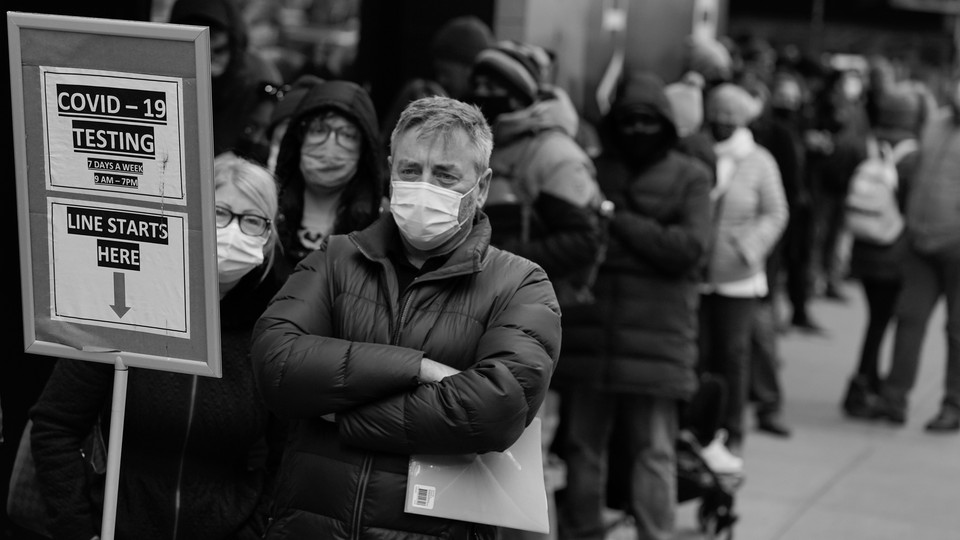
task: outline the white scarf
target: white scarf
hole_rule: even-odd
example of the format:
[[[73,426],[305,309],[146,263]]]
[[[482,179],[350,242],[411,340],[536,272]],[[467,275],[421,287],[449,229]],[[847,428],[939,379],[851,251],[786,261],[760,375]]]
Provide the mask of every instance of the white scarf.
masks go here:
[[[717,157],[717,183],[710,194],[715,201],[727,188],[736,168],[736,163],[755,150],[756,144],[751,131],[745,127],[740,127],[727,139],[714,144],[714,151]]]

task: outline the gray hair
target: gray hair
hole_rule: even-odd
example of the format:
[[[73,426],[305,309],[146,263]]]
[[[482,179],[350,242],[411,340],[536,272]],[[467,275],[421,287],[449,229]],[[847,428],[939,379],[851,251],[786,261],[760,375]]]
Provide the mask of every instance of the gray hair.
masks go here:
[[[391,149],[395,147],[396,141],[402,134],[415,128],[420,128],[419,139],[439,135],[447,135],[459,128],[467,134],[470,144],[477,152],[476,166],[478,175],[486,171],[489,166],[493,145],[493,137],[491,129],[480,110],[475,106],[448,97],[432,96],[413,101],[404,109],[390,137]]]

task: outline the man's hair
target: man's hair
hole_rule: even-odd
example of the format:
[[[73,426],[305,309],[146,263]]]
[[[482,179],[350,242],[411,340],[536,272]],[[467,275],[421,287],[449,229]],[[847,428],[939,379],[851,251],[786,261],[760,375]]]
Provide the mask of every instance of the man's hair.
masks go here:
[[[413,129],[420,129],[418,138],[426,138],[438,135],[448,135],[457,129],[461,129],[468,135],[470,144],[476,151],[475,165],[479,176],[488,168],[493,146],[492,132],[483,115],[477,107],[448,97],[432,96],[413,101],[402,112],[390,138],[391,149],[395,148],[396,142],[400,135]]]

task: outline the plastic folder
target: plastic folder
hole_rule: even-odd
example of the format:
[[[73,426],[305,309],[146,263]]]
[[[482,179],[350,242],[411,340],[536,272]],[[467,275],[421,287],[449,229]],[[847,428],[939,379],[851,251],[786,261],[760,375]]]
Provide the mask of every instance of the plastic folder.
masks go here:
[[[544,533],[549,533],[548,507],[543,472],[540,419],[536,417],[516,442],[507,451],[465,455],[413,455],[410,461],[405,506],[405,512]]]

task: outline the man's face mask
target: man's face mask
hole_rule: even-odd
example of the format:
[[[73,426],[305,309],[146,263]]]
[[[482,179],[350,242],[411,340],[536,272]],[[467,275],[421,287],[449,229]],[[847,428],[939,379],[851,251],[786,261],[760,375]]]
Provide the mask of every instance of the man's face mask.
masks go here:
[[[471,196],[476,190],[479,183],[464,194],[421,181],[401,181],[393,180],[391,184],[391,211],[400,231],[409,244],[418,250],[428,252],[437,248],[456,235],[467,221],[472,218],[475,210],[476,198]]]
[[[719,142],[724,141],[730,138],[738,127],[734,124],[725,122],[708,122],[708,128],[715,141]]]

